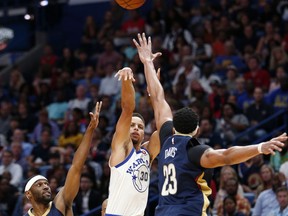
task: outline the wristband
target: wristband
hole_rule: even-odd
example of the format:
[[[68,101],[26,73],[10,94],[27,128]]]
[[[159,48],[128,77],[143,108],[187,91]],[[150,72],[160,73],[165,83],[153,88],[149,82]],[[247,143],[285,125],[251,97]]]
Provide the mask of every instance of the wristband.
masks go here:
[[[258,144],[258,148],[257,146],[258,152],[259,154],[263,154],[262,147],[263,143]]]

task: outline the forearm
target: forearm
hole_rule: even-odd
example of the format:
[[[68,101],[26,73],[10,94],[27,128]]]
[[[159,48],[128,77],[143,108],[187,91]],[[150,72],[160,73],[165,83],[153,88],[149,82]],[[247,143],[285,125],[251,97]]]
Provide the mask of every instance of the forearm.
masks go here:
[[[241,163],[258,155],[259,154],[258,147],[259,144],[255,145],[245,146],[237,146],[231,147],[225,150],[224,149],[223,156],[225,159],[225,165],[231,165]],[[221,149],[220,151],[222,151]]]
[[[155,106],[158,106],[154,103],[158,101],[164,100],[164,91],[162,86],[159,80],[158,79],[152,60],[147,60],[144,64],[144,74],[145,72],[146,81],[148,86],[148,90],[152,99],[152,105],[155,111]]]
[[[92,139],[94,131],[96,127],[97,126],[94,126],[90,123],[87,128],[82,140],[82,141],[74,155],[72,163],[73,167],[80,170],[82,169],[87,157],[89,152]]]
[[[121,106],[123,111],[129,112],[133,112],[135,108],[135,91],[132,82],[129,80],[122,80],[121,98]]]

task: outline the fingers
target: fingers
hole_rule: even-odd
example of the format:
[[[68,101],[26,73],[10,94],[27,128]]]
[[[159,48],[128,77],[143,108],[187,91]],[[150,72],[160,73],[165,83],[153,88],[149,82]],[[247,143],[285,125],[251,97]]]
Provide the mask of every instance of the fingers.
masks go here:
[[[140,46],[136,40],[134,38],[133,41],[134,43],[137,48],[137,50]]]
[[[145,33],[143,31],[142,35],[142,39],[144,44],[147,44],[147,41]],[[151,43],[151,38],[150,41]]]
[[[143,41],[140,33],[138,33],[138,39],[141,46],[143,43]]]
[[[118,75],[118,81],[122,80],[126,81],[127,80],[132,80],[133,82],[135,81],[132,70],[130,68],[126,67],[122,69],[117,72],[114,77],[117,77]]]
[[[98,102],[97,101],[95,108],[95,114],[98,115],[99,115],[102,105],[102,101]]]

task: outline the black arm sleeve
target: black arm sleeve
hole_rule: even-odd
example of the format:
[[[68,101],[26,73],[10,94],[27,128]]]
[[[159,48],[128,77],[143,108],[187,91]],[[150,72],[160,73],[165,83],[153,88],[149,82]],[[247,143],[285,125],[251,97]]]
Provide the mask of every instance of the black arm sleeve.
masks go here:
[[[193,147],[191,146],[188,150],[188,157],[190,161],[200,167],[201,167],[200,162],[202,156],[205,151],[209,148],[211,148],[210,146],[206,145],[198,145]]]
[[[173,123],[172,121],[168,121],[166,122],[161,126],[159,134],[160,142],[161,146],[161,148],[163,144],[168,137],[173,135]]]

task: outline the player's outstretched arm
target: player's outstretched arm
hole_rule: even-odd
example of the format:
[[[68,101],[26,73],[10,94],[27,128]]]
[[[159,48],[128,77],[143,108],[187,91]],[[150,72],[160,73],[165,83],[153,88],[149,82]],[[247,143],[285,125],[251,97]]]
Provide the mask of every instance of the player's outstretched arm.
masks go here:
[[[72,203],[78,192],[80,183],[80,179],[83,167],[88,155],[93,135],[93,133],[99,122],[99,114],[102,106],[102,102],[97,102],[96,104],[94,113],[90,112],[90,122],[87,128],[80,145],[74,155],[73,161],[71,166],[68,172],[64,186],[59,192],[55,198],[54,201],[56,208],[64,212],[68,207],[72,207]]]
[[[288,139],[286,132],[281,135],[276,137],[271,139],[271,140],[254,145],[244,146],[238,146],[232,147],[225,149],[214,150],[210,148],[205,151],[201,158],[200,162],[202,167],[207,168],[213,168],[226,165],[231,165],[240,163],[252,158],[259,154],[275,154],[275,151],[281,151],[283,146],[286,144],[282,143]]]
[[[130,142],[130,128],[133,112],[135,108],[135,92],[133,84],[135,80],[133,76],[133,72],[130,67],[125,67],[116,73],[115,77],[118,77],[118,81],[122,81],[121,94],[121,105],[122,111],[118,121],[116,125],[116,129],[112,141],[111,146],[112,150],[110,160],[110,166],[114,166],[118,164],[123,161],[126,157],[127,152],[130,152],[132,148],[132,142]]]
[[[165,99],[164,91],[162,86],[158,78],[154,67],[153,60],[157,57],[161,55],[161,53],[152,54],[152,42],[150,36],[147,41],[145,33],[141,34],[138,34],[138,43],[134,38],[133,41],[137,48],[140,59],[144,66],[144,71],[146,80],[148,87],[148,91],[150,95],[154,112],[156,123],[157,130],[159,130],[164,122],[172,119],[172,113],[171,109]]]

